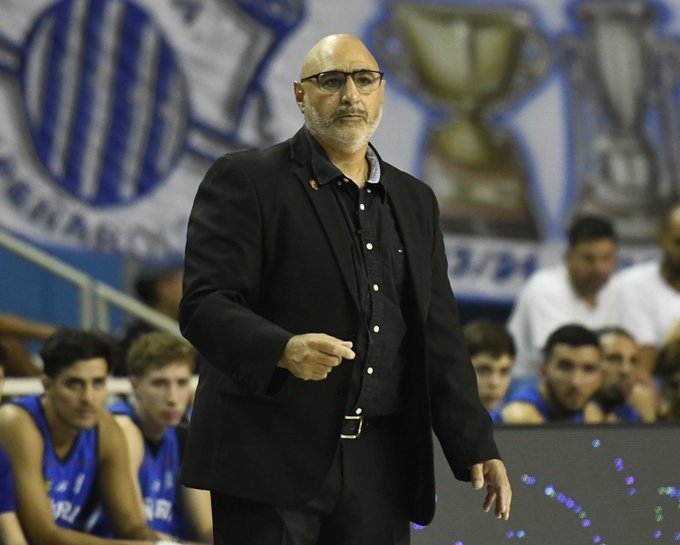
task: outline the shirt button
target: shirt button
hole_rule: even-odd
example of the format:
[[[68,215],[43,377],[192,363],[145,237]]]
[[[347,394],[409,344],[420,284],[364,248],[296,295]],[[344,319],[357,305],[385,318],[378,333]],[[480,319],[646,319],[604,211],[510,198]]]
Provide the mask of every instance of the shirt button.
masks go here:
[[[337,185],[340,186],[342,185],[342,182],[341,181],[337,181]]]
[[[365,210],[365,206],[363,203],[359,205],[360,210],[363,210],[361,211]]]
[[[369,187],[366,191],[370,194],[372,191]]]
[[[368,367],[366,371],[368,372],[366,373],[370,375],[373,374],[374,370],[372,367]]]
[[[361,408],[357,408],[356,410],[355,408],[355,414],[360,415],[362,413],[362,409]]]
[[[369,250],[372,250],[373,248],[373,247],[372,243],[368,242],[370,243],[367,243],[365,247]]]
[[[343,177],[343,181],[346,182],[348,182],[348,179],[345,177]]]
[[[378,290],[379,292],[379,285],[377,284],[373,284],[372,289],[377,292]]]
[[[372,329],[373,329],[373,332],[378,333],[380,330],[380,326],[378,325],[374,325]]]

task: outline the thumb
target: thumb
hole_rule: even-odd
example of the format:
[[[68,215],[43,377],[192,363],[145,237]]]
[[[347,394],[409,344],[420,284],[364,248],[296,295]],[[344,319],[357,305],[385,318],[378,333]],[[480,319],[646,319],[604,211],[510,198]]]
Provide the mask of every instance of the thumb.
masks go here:
[[[482,463],[472,465],[470,469],[471,479],[471,484],[474,489],[478,490],[482,488],[484,484],[484,478],[483,476]]]

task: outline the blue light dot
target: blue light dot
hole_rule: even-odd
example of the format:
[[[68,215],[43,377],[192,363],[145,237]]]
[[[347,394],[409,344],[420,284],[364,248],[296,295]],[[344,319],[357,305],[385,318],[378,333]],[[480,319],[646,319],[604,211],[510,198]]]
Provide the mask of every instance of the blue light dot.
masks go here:
[[[585,529],[585,527],[589,527],[592,523],[591,520],[586,518],[582,521],[582,525]]]
[[[573,499],[569,498],[568,498],[566,502],[566,507],[570,509],[571,509],[574,507],[575,503]]]
[[[654,538],[656,539],[660,539],[658,538],[662,537],[662,531],[658,529],[654,532]]]
[[[581,513],[582,509],[583,508],[579,505],[576,505],[573,510],[577,514]]]
[[[592,443],[592,446],[595,448],[599,448],[601,444],[600,440],[598,439],[594,439]]]
[[[675,534],[674,539],[676,541],[680,541],[680,532],[679,532]]]
[[[632,476],[628,476],[625,481],[627,485],[631,485],[634,484],[635,480],[636,479]]]
[[[522,538],[525,536],[525,532],[523,530],[519,530],[516,535],[521,539]]]
[[[556,498],[559,503],[565,503],[566,499],[567,499],[565,495],[563,493],[559,493]]]
[[[601,542],[601,537],[599,535],[595,535],[593,539],[593,543],[598,544]]]
[[[464,543],[463,542],[459,540],[460,541],[457,541],[453,544],[456,545],[464,545]]]
[[[531,475],[528,479],[527,484],[534,485],[536,481],[536,478],[532,476]]]
[[[514,531],[510,530],[506,532],[506,536],[508,539],[512,539],[513,538],[515,534]]]
[[[412,522],[412,528],[419,531],[424,529],[426,527]]]
[[[628,491],[628,495],[631,496],[635,495],[637,492],[636,488],[634,487],[630,487]]]
[[[554,495],[555,492],[553,486],[551,485],[547,486],[544,491],[546,496],[550,496]]]

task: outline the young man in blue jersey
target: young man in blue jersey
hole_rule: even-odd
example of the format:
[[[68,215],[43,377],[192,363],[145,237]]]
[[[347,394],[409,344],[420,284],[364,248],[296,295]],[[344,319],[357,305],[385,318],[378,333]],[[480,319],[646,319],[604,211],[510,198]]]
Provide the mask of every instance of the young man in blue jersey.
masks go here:
[[[47,340],[41,351],[44,367],[43,383],[45,394],[20,399],[0,409],[0,446],[4,447],[11,462],[16,483],[17,512],[28,541],[33,545],[104,545],[113,541],[91,536],[84,532],[91,509],[99,499],[104,505],[117,535],[126,539],[114,541],[119,545],[146,544],[158,543],[159,536],[147,527],[135,493],[123,436],[113,417],[102,410],[107,393],[106,383],[111,357],[110,344],[97,335],[79,330],[61,329]]]
[[[178,427],[187,409],[192,392],[191,379],[195,364],[195,352],[187,342],[168,333],[154,332],[142,335],[132,344],[127,356],[127,366],[133,393],[129,402],[119,402],[109,408],[122,430],[127,443],[131,470],[143,500],[147,523],[150,527],[167,536],[195,539],[204,542],[212,542],[212,525],[209,492],[186,488],[178,483],[179,466],[184,439],[185,429]],[[96,531],[106,533],[106,524],[99,523]]]
[[[657,394],[653,385],[640,379],[639,347],[635,340],[627,330],[617,327],[610,327],[598,331],[597,334],[602,352],[603,384],[594,398],[604,413],[605,421],[610,423],[625,422],[652,422],[656,421],[657,401]]]
[[[482,403],[489,413],[494,423],[501,423],[501,413],[510,384],[515,354],[515,347],[513,339],[503,324],[487,320],[475,320],[466,325],[463,331],[468,352],[476,372],[479,395]]]
[[[15,487],[12,472],[11,464],[4,450],[0,446],[0,544],[7,545],[28,545],[18,520],[16,512]],[[6,352],[2,346],[0,346],[0,399],[4,383],[4,372],[6,360]]]
[[[550,422],[581,423],[598,423],[603,421],[603,413],[593,399],[603,380],[600,346],[596,335],[585,327],[575,324],[568,324],[557,329],[549,336],[544,349],[544,361],[540,367],[541,377],[539,384],[520,389],[511,394],[502,413],[502,421],[507,424],[540,424]]]

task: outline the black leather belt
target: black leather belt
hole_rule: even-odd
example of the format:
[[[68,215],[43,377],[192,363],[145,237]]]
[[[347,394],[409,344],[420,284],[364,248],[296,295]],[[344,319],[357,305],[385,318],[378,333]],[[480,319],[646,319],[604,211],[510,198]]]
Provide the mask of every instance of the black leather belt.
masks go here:
[[[340,438],[353,440],[356,439],[372,430],[384,427],[396,423],[397,419],[396,415],[389,415],[367,418],[362,415],[349,415],[345,416],[342,424]]]

